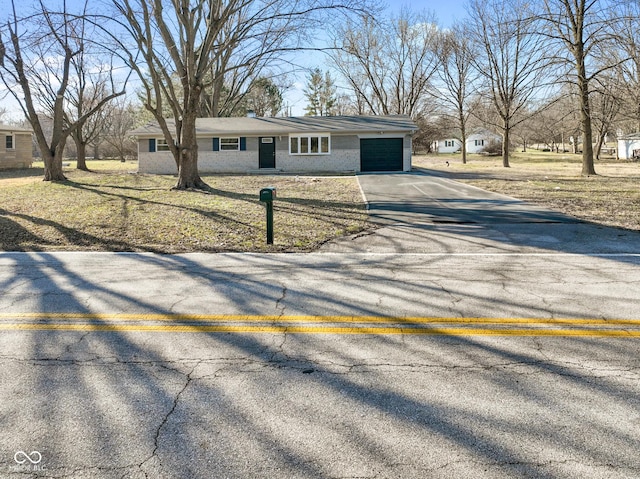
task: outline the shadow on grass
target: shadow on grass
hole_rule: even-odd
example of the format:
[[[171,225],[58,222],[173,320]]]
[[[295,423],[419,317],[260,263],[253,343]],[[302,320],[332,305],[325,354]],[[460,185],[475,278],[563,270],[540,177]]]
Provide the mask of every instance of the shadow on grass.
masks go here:
[[[20,169],[16,169],[0,170],[0,180],[5,179],[11,179],[29,177],[44,176],[44,168],[33,167],[33,168]]]
[[[365,204],[359,205],[337,201],[312,199],[285,196],[281,194],[274,205],[274,214],[284,213],[298,217],[304,217],[317,222],[319,226],[323,228],[348,229],[353,230],[355,226],[345,226],[345,223],[358,220],[358,216],[363,214],[365,210]],[[102,185],[98,187],[89,185],[74,181],[69,181],[65,183],[73,188],[97,194],[98,196],[115,198],[127,202],[158,206],[162,208],[174,208],[184,212],[190,212],[204,217],[213,221],[232,225],[233,224],[247,228],[254,229],[257,225],[241,219],[242,215],[233,216],[215,211],[215,207],[206,204],[199,207],[148,199],[133,195],[127,195],[124,191],[132,189],[125,186]],[[171,195],[197,195],[204,198],[208,196],[219,197],[246,204],[250,208],[260,208],[264,206],[255,195],[224,190],[210,187],[209,191],[172,191]],[[148,191],[150,190],[131,188],[136,191]],[[122,192],[105,191],[112,188]],[[359,228],[365,228],[363,221]],[[302,231],[299,235],[304,236],[306,232]],[[296,232],[286,232],[295,236]],[[328,241],[330,237],[321,241]],[[242,250],[239,248],[231,250]]]
[[[156,253],[164,253],[162,249],[151,247],[142,247],[110,238],[104,238],[71,228],[55,221],[39,218],[28,215],[12,213],[0,209],[0,247],[5,251],[41,251],[45,249],[53,249],[57,246],[67,246],[86,247],[91,250],[99,249],[106,251],[124,252],[129,251],[144,251]],[[61,244],[36,235],[11,218],[18,218],[35,225],[49,227],[58,232],[67,241]]]
[[[127,225],[131,207],[153,206],[144,214],[164,216],[159,224],[167,223],[165,228],[178,228],[184,224],[184,214],[198,215],[206,221],[206,227],[214,231],[229,231],[228,235],[221,233],[223,242],[200,240],[198,244],[180,243],[176,235],[168,235],[172,240],[171,244],[163,244],[162,235],[152,235],[142,241],[123,239],[127,231],[105,229],[104,235],[86,232],[64,224],[64,216],[43,219],[37,216],[3,210],[1,214],[7,223],[11,218],[22,220],[24,227],[13,221],[0,231],[0,248],[14,251],[64,249],[88,248],[92,250],[117,251],[146,251],[160,253],[170,253],[180,251],[264,251],[263,215],[255,213],[264,209],[257,196],[212,188],[211,192],[171,191],[165,187],[126,185],[114,183],[96,185],[91,182],[78,179],[62,182],[63,186],[102,198],[98,202],[114,201],[108,209],[121,208],[123,221]],[[270,250],[281,251],[308,251],[331,239],[333,232],[351,233],[365,227],[364,204],[360,209],[349,203],[299,198],[281,195],[276,203],[275,212],[278,223],[279,245]],[[36,234],[31,234],[27,238],[26,221],[37,227],[46,227],[60,234],[61,241],[57,242],[55,233],[49,237],[40,237]],[[230,203],[219,209],[213,198],[222,198]],[[175,226],[166,219],[175,216]],[[146,220],[143,213],[137,221]]]

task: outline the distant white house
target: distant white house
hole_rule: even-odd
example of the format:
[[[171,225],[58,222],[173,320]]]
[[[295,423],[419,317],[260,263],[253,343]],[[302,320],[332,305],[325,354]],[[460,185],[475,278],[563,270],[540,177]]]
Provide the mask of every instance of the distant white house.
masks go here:
[[[446,138],[448,139],[438,140],[434,142],[434,151],[438,153],[456,153],[461,150],[462,142],[457,138]]]
[[[618,159],[640,159],[640,133],[633,133],[635,134],[623,135],[618,137],[617,145]]]
[[[501,142],[501,136],[485,129],[477,129],[467,136],[466,143],[466,147],[467,153],[482,153],[488,146],[497,142]],[[462,141],[458,138],[452,137],[436,141],[434,145],[434,150],[438,153],[456,153],[461,151],[462,147]]]
[[[486,129],[480,129],[475,131],[467,137],[466,144],[468,153],[480,153],[486,150],[486,148],[493,144],[502,142],[502,137]]]

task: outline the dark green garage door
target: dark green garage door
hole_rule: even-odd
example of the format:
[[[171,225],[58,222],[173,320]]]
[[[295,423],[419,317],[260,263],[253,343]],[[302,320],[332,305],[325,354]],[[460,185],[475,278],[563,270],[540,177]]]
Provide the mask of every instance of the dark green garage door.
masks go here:
[[[361,165],[361,171],[403,171],[403,138],[385,138],[383,139],[360,139],[360,145],[361,153],[360,157]]]

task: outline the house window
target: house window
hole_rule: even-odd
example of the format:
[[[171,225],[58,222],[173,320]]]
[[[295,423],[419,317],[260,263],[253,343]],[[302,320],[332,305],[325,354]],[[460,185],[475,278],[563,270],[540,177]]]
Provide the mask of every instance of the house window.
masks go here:
[[[159,138],[157,139],[156,140],[156,151],[160,152],[161,151],[169,151],[169,146],[167,140],[164,138]]]
[[[245,151],[247,147],[246,143],[247,141],[246,137],[214,137],[212,144],[212,151]]]
[[[475,140],[475,146],[484,146],[484,139],[479,139],[481,140]]]
[[[15,148],[14,144],[15,146],[14,136],[12,135],[6,135],[6,150],[12,150]]]
[[[322,136],[321,138],[320,136],[321,148],[321,152],[324,152],[329,153],[329,137],[327,136]]]
[[[452,140],[445,140],[445,147],[454,147],[454,141]]]
[[[290,135],[290,155],[317,155],[330,154],[330,135],[306,135],[302,136],[298,135]]]
[[[220,137],[220,151],[240,151],[240,137]]]

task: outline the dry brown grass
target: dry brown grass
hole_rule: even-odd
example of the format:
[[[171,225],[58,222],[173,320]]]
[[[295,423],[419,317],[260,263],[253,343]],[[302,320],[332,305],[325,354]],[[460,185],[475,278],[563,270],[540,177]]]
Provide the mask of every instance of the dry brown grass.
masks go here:
[[[578,155],[534,152],[516,153],[512,159],[510,168],[503,168],[501,158],[491,157],[471,156],[467,164],[463,165],[459,156],[420,156],[414,158],[414,167],[440,171],[448,174],[451,178],[483,188],[551,208],[587,221],[640,231],[640,163],[607,158],[596,162],[597,176],[581,177],[581,159]]]
[[[147,251],[166,253],[201,251],[308,251],[333,238],[360,231],[367,227],[365,206],[355,177],[221,176],[202,177],[212,188],[211,193],[171,191],[175,177],[133,174],[125,163],[123,171],[116,171],[122,166],[116,162],[89,162],[92,173],[76,171],[72,165],[65,169],[70,181],[62,183],[45,183],[29,169],[21,179],[17,172],[0,172],[0,176],[7,181],[0,188],[0,250],[25,251],[58,250]],[[258,191],[264,186],[276,186],[278,195],[275,204],[275,244],[267,247],[265,237],[265,208],[258,200]]]

